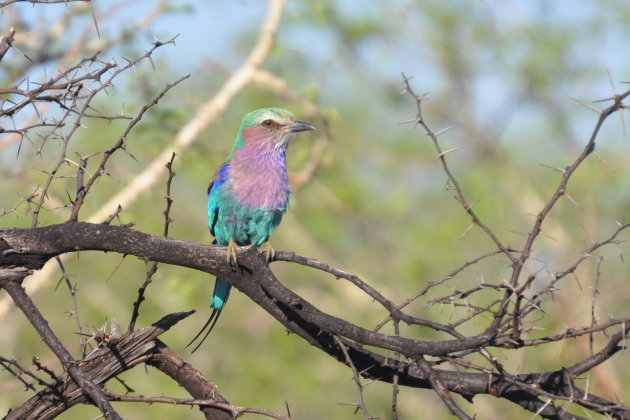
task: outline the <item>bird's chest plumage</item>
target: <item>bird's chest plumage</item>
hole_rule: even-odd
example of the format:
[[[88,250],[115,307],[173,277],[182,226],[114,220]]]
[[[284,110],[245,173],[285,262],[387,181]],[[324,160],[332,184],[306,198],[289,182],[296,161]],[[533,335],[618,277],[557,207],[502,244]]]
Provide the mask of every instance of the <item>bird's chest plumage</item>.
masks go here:
[[[243,155],[231,162],[227,175],[227,180],[218,193],[219,203],[216,224],[214,230],[218,243],[225,245],[231,236],[240,245],[252,244],[260,245],[266,240],[280,222],[282,217],[288,206],[290,191],[283,153],[274,160],[261,158],[255,159],[243,159]]]
[[[229,181],[228,186],[230,192],[239,203],[248,208],[270,211],[275,210],[286,210],[290,191],[288,180],[284,150],[251,150],[247,148],[238,151],[228,170]]]

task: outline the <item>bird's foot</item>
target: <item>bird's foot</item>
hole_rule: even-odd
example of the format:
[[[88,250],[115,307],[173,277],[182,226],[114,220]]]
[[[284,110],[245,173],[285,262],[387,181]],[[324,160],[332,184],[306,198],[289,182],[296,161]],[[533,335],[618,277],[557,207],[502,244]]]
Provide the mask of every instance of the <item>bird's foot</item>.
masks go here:
[[[268,240],[265,245],[265,247],[263,251],[265,254],[267,264],[275,259],[275,255],[276,253],[271,244]]]
[[[236,243],[233,239],[234,238],[230,238],[227,246],[226,255],[226,259],[228,264],[233,267],[238,267],[238,262],[237,253],[238,247]]]

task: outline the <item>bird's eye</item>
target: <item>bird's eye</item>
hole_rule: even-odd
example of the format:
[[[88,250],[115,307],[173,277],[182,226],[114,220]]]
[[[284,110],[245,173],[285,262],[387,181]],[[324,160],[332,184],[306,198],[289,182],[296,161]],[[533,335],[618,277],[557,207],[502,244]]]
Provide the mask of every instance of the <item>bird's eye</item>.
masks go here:
[[[262,121],[262,125],[266,127],[271,127],[273,124],[273,120],[269,119]]]

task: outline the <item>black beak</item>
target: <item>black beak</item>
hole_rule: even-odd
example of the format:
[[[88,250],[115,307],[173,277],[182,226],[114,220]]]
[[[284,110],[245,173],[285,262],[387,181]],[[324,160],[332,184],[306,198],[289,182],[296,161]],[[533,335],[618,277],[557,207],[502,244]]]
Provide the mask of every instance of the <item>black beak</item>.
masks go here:
[[[290,132],[297,133],[297,132],[315,130],[315,127],[307,123],[300,121],[294,121],[293,123],[287,126],[287,127]]]

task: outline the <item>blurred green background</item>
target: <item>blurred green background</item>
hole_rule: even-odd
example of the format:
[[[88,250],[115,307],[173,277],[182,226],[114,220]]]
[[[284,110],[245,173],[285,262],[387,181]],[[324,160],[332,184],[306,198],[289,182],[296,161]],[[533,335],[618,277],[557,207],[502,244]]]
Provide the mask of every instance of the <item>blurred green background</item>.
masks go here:
[[[477,229],[467,231],[470,221],[450,191],[432,145],[422,131],[402,122],[416,115],[411,97],[401,94],[403,71],[418,93],[429,92],[423,113],[435,132],[452,124],[456,127],[440,138],[444,149],[464,147],[448,156],[450,164],[480,216],[506,244],[519,248],[537,213],[555,190],[560,175],[544,166],[565,167],[576,158],[595,125],[597,114],[572,99],[588,102],[614,95],[608,75],[620,93],[629,72],[630,3],[623,0],[570,2],[566,1],[408,1],[375,2],[295,0],[287,4],[275,44],[263,67],[286,81],[301,97],[319,106],[319,115],[308,119],[302,106],[260,84],[249,85],[191,147],[175,159],[171,237],[210,244],[206,220],[206,187],[215,168],[225,160],[243,113],[262,106],[291,108],[299,119],[328,126],[331,137],[314,177],[295,192],[290,211],[272,238],[275,249],[293,251],[357,274],[397,303],[474,257],[493,250],[492,242]],[[117,153],[81,211],[83,220],[130,181],[171,142],[176,133],[219,88],[244,59],[256,39],[268,5],[257,0],[207,2],[176,1],[94,4],[101,36],[97,37],[89,8],[79,4],[48,6],[15,5],[2,9],[5,23],[18,23],[18,36],[28,31],[33,38],[16,38],[16,44],[27,54],[59,24],[59,36],[51,40],[48,57],[32,64],[14,50],[0,64],[3,88],[27,77],[29,84],[48,79],[60,57],[83,33],[85,53],[103,48],[104,59],[140,56],[155,38],[165,40],[179,33],[176,46],[160,47],[151,63],[145,62],[125,74],[96,102],[106,112],[133,115],[168,83],[189,72],[192,77],[173,90],[149,112],[127,140],[129,154]],[[213,279],[196,271],[160,265],[142,306],[138,327],[146,326],[169,313],[194,309],[199,312],[164,335],[163,340],[213,380],[230,403],[286,413],[286,402],[294,419],[353,418],[356,393],[351,371],[293,335],[239,292],[233,292],[225,313],[203,348],[193,355],[183,348],[205,320]],[[567,194],[548,219],[536,244],[530,271],[540,271],[541,282],[572,264],[591,243],[607,237],[627,217],[630,206],[629,148],[621,118],[614,116],[600,133],[597,152],[576,173]],[[66,267],[78,289],[77,299],[82,326],[95,329],[114,317],[125,327],[148,265],[134,257],[86,252],[68,259]],[[386,316],[380,307],[350,285],[316,271],[284,263],[273,263],[273,271],[283,283],[325,311],[371,329]],[[45,180],[59,153],[59,143],[50,139],[38,155],[41,142],[35,137],[0,150],[0,210],[10,210]],[[536,315],[537,335],[560,333],[567,327],[589,326],[596,260],[586,261],[574,276],[565,278]],[[494,353],[513,374],[565,367],[589,355],[587,337],[541,347]],[[627,253],[626,243],[604,249],[596,314],[599,319],[627,316],[629,270],[621,257]],[[408,309],[416,315],[447,322],[467,313],[465,309],[425,306],[429,300],[484,281],[499,284],[510,274],[505,260],[496,258],[474,266]],[[0,356],[17,357],[25,368],[33,355],[59,371],[59,365],[16,309],[1,316]],[[57,274],[32,297],[59,336],[78,357],[79,346],[69,293]],[[166,170],[161,181],[122,212],[120,223],[136,222],[135,230],[162,234]],[[605,398],[622,400],[630,386],[625,352],[591,373],[589,389]],[[100,152],[114,144],[127,123],[93,120],[71,140],[70,156]],[[402,418],[450,418],[438,397],[428,390],[400,389],[399,410]],[[151,368],[137,368],[121,377],[142,395],[188,396],[173,381]],[[202,418],[196,408],[120,403],[114,405],[126,419]],[[497,398],[478,396],[471,405],[459,399],[466,411],[480,418],[531,418],[531,414]],[[74,179],[60,179],[54,183],[39,222],[49,225],[67,220],[67,191],[74,191]],[[371,382],[364,394],[371,416],[391,418],[391,385]],[[0,414],[32,395],[9,372],[0,371]],[[289,151],[289,167],[296,172],[304,166],[316,135],[295,140]],[[29,227],[32,219],[24,203],[14,212],[0,218],[1,227]],[[60,418],[95,418],[98,410],[84,406],[71,409]],[[422,340],[442,338],[425,330],[408,328],[403,333]],[[485,325],[464,325],[462,332],[472,334]],[[72,175],[77,169],[65,165],[61,174]],[[111,381],[111,389],[123,393],[122,387]],[[109,48],[105,40],[120,40]]]

